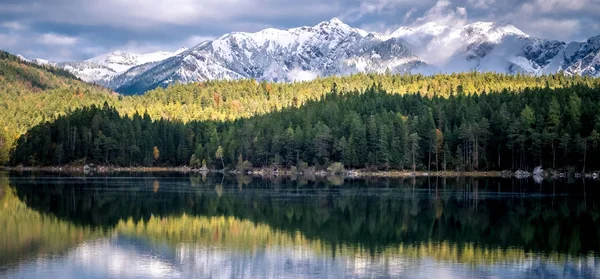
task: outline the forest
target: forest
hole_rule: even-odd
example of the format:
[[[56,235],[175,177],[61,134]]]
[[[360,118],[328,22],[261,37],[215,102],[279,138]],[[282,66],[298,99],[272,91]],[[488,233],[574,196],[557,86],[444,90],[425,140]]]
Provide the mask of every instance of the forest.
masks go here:
[[[287,108],[267,114],[227,121],[208,121],[154,120],[147,114],[121,115],[118,110],[108,104],[78,109],[53,121],[37,125],[19,139],[11,155],[10,165],[38,166],[70,164],[80,162],[122,166],[184,166],[246,170],[252,167],[265,167],[303,170],[311,166],[323,170],[336,162],[342,163],[346,168],[378,170],[451,170],[464,171],[522,169],[531,169],[537,166],[555,169],[573,168],[578,171],[600,168],[600,162],[590,159],[599,157],[600,123],[600,95],[597,88],[580,85],[553,89],[547,87],[524,90],[518,94],[505,91],[476,94],[451,94],[447,97],[437,96],[430,97],[419,94],[392,94],[379,85],[373,85],[364,91],[340,92],[335,83],[329,92],[318,100],[308,101],[302,106]]]
[[[268,167],[299,168],[310,166],[325,168],[333,162],[340,162],[348,168],[444,170],[483,170],[526,169],[541,165],[548,168],[570,168],[582,171],[599,167],[590,158],[597,156],[598,94],[600,78],[558,75],[542,76],[508,75],[478,72],[444,75],[357,74],[341,77],[318,78],[310,82],[280,83],[259,82],[254,80],[216,81],[174,85],[153,90],[139,96],[122,96],[102,87],[82,82],[67,72],[48,66],[39,66],[2,52],[0,58],[0,164],[25,165],[50,165],[83,162],[124,166],[206,166],[210,168]]]
[[[176,120],[184,122],[209,120],[216,121],[230,121],[264,114],[290,107],[299,107],[312,100],[318,100],[330,91],[334,83],[341,94],[348,92],[364,91],[373,84],[377,84],[388,93],[401,95],[408,94],[416,94],[429,98],[463,94],[468,95],[496,92],[520,93],[526,89],[545,88],[555,89],[576,86],[595,88],[600,87],[600,78],[570,77],[562,75],[541,76],[507,75],[475,72],[458,74],[425,76],[421,75],[377,74],[356,74],[351,76],[319,78],[309,82],[279,83],[258,82],[253,80],[219,81],[173,85],[166,88],[158,88],[139,96],[123,96],[115,93],[108,89],[82,82],[64,71],[48,66],[41,66],[23,61],[17,57],[0,51],[0,165],[8,161],[9,151],[14,148],[17,139],[35,125],[53,120],[62,115],[66,115],[77,109],[93,105],[101,106],[106,102],[121,114],[133,117],[136,113],[141,114],[147,113],[152,120]]]

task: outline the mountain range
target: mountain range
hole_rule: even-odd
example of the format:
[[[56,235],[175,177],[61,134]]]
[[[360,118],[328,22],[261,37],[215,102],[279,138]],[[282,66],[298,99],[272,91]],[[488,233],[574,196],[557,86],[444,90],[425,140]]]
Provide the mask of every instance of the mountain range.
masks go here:
[[[600,77],[600,36],[593,37],[584,42],[565,42],[535,38],[511,25],[488,22],[476,22],[460,27],[451,27],[432,22],[412,27],[401,27],[387,35],[366,31],[351,27],[336,18],[311,26],[282,30],[270,28],[254,33],[237,32],[226,34],[216,39],[203,42],[191,48],[182,48],[173,52],[162,51],[144,54],[139,54],[116,51],[86,60],[55,63],[40,59],[30,60],[40,64],[51,64],[66,69],[85,81],[102,85],[124,94],[138,94],[157,87],[179,82],[184,83],[220,79],[229,80],[247,78],[277,82],[287,82],[309,80],[319,76],[344,75],[361,72],[421,73],[426,74],[473,71],[487,71],[515,74],[541,75],[562,72],[568,75],[580,75]]]

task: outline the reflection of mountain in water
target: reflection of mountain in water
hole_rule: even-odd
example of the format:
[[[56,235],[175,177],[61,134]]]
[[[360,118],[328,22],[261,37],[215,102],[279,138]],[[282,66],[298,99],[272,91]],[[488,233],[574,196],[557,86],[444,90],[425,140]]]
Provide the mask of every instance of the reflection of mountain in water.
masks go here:
[[[442,276],[455,278],[488,277],[524,278],[533,277],[593,277],[600,274],[595,255],[577,255],[585,251],[597,252],[597,207],[593,199],[586,196],[562,197],[566,190],[576,194],[582,185],[541,185],[531,185],[509,180],[440,180],[437,184],[430,180],[350,181],[341,186],[334,186],[329,182],[270,181],[245,179],[239,181],[210,177],[205,179],[194,177],[80,179],[76,178],[37,178],[11,177],[11,187],[5,177],[0,188],[1,221],[10,228],[17,228],[8,220],[17,220],[18,230],[31,231],[40,247],[66,242],[71,243],[54,249],[32,250],[20,259],[35,258],[35,261],[23,261],[6,270],[0,262],[0,276],[34,278],[59,274],[63,277],[149,278],[154,277],[196,278],[267,277],[389,277],[428,278]],[[0,231],[0,256],[12,255],[10,244],[26,251],[28,241],[14,230]]]
[[[302,246],[272,246],[258,247],[252,251],[239,251],[235,249],[223,249],[219,246],[188,244],[179,244],[173,251],[169,251],[156,244],[143,243],[133,238],[119,236],[85,243],[59,257],[45,259],[42,268],[33,268],[40,263],[33,262],[22,265],[5,275],[17,278],[38,278],[58,273],[64,278],[258,278],[372,278],[376,277],[413,278],[430,278],[434,276],[443,276],[447,278],[471,278],[492,277],[519,278],[542,277],[546,278],[565,277],[591,277],[598,274],[598,268],[588,260],[567,260],[548,263],[544,257],[535,256],[519,259],[503,264],[482,263],[474,267],[449,261],[439,261],[428,256],[418,257],[354,255],[338,255],[334,257],[324,254],[316,253]]]
[[[0,271],[22,259],[27,259],[39,255],[46,255],[63,252],[82,243],[87,240],[92,239],[96,239],[105,236],[100,228],[92,228],[85,226],[80,226],[74,225],[66,220],[62,220],[53,215],[42,212],[38,212],[30,208],[22,201],[18,199],[14,192],[13,188],[9,187],[7,178],[0,173]]]
[[[31,207],[43,212],[47,212],[74,223],[113,228],[122,220],[149,220],[152,216],[163,217],[187,215],[192,216],[230,216],[262,224],[288,232],[299,232],[308,238],[321,240],[334,246],[343,244],[358,245],[375,251],[392,244],[405,243],[449,242],[461,246],[474,244],[485,247],[513,247],[536,252],[580,254],[599,251],[600,219],[595,199],[577,195],[583,185],[547,184],[540,186],[512,180],[432,179],[417,180],[351,181],[340,187],[324,183],[288,181],[277,183],[262,180],[248,181],[240,187],[237,181],[225,179],[221,185],[221,177],[209,177],[205,182],[192,177],[195,186],[190,186],[189,178],[142,178],[133,179],[90,179],[83,181],[68,179],[35,180],[35,185],[25,179],[12,179],[19,197]],[[565,197],[566,190],[575,197]]]

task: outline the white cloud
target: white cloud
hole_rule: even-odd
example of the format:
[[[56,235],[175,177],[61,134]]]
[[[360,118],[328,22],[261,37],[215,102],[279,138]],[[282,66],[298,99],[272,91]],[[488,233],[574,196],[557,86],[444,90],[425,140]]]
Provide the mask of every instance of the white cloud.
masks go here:
[[[0,34],[0,48],[4,49],[8,49],[17,45],[18,41],[18,39],[16,36],[4,34]]]
[[[60,45],[64,46],[73,45],[77,43],[78,39],[74,37],[52,33],[46,33],[48,34],[44,34],[39,38],[39,42],[43,44],[50,45]]]
[[[349,20],[351,22],[359,20],[370,15],[380,15],[385,14],[395,16],[397,11],[404,11],[410,8],[411,12],[409,13],[413,13],[420,9],[427,7],[434,1],[432,0],[422,0],[418,1],[412,0],[358,0],[359,4],[349,3],[348,7],[343,7],[341,18],[345,20]],[[400,23],[399,21],[394,23]]]
[[[214,40],[215,38],[216,37],[206,36],[198,36],[194,35],[189,37],[185,40],[184,39],[183,46],[184,46],[189,48],[199,44],[205,41]]]
[[[416,20],[417,23],[421,23],[434,22],[452,27],[458,27],[463,26],[467,23],[467,19],[468,15],[466,8],[460,7],[453,8],[451,2],[447,0],[439,0],[433,7],[426,11],[424,15]]]
[[[581,28],[579,20],[567,19],[538,18],[528,21],[526,26],[526,30],[534,36],[547,39],[552,39],[567,40]],[[549,26],[553,26],[553,28],[546,28]]]
[[[412,17],[413,15],[417,10],[415,8],[411,8],[408,12],[405,13],[403,20],[404,23],[408,22]]]
[[[287,75],[288,79],[292,81],[309,81],[313,80],[319,76],[319,73],[311,71],[307,71],[299,69],[294,69],[290,71],[289,71]]]
[[[314,18],[319,16],[332,17],[339,8],[338,4],[316,0],[294,1],[260,0],[172,0],[168,1],[158,0],[105,0],[101,1],[91,0],[68,1],[64,0],[53,0],[39,1],[24,0],[20,4],[0,4],[0,13],[5,12],[21,13],[36,21],[47,21],[72,24],[80,26],[108,26],[118,29],[145,31],[172,26],[203,27],[221,25],[226,27],[232,25],[247,23],[264,22],[266,17],[273,21],[292,18],[296,19],[307,18]]]
[[[312,25],[335,16],[340,17],[352,26],[385,33],[395,30],[399,25],[418,25],[431,21],[455,27],[473,21],[493,21],[512,24],[534,36],[548,39],[571,40],[584,40],[600,33],[600,0],[392,0],[231,0],[175,0],[169,1],[153,0],[10,0],[0,2],[0,38],[0,46],[14,53],[35,52],[36,56],[58,60],[71,59],[84,59],[127,46],[138,51],[174,50],[183,46],[191,47],[206,39],[210,39],[232,31],[254,32],[267,27],[286,28],[304,25]],[[75,31],[76,37],[63,36]],[[60,52],[61,48],[71,50]]]
[[[392,25],[385,23],[387,22],[380,21],[376,21],[378,22],[374,22],[366,24],[361,25],[359,28],[366,31],[370,32],[374,32],[382,34],[388,35],[395,31],[398,27],[397,25]]]
[[[21,31],[27,29],[27,25],[26,25],[21,22],[17,21],[5,21],[7,22],[3,22],[2,26],[8,29],[16,31]]]
[[[587,20],[591,20],[598,23],[598,14],[600,14],[600,1],[594,0],[532,0],[521,4],[513,11],[502,16],[500,19],[512,23],[533,36],[545,39],[553,39],[567,41],[575,39],[584,40],[590,36],[597,35],[600,31],[591,24],[583,24]]]
[[[579,11],[591,9],[596,9],[594,10],[599,11],[600,7],[600,1],[594,0],[536,0],[532,3],[528,3],[523,6],[529,6],[535,11],[545,13],[562,13],[566,11]]]
[[[492,7],[492,6],[496,4],[496,0],[469,0],[467,1],[472,7],[480,9],[488,9]]]

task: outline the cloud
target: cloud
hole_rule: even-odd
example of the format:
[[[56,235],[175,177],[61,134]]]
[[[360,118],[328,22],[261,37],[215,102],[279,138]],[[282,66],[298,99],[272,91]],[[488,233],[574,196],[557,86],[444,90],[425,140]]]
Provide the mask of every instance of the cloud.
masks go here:
[[[311,71],[307,71],[299,69],[294,69],[290,71],[289,71],[287,75],[287,76],[290,81],[309,81],[313,80],[319,76],[319,73]]]
[[[51,33],[47,33],[49,34],[43,34],[38,41],[43,44],[50,45],[61,45],[65,46],[77,44],[78,40],[77,38],[63,35]]]
[[[18,44],[18,40],[15,36],[4,34],[0,34],[0,49],[8,49],[13,47]]]
[[[600,1],[592,0],[529,0],[519,4],[516,8],[501,16],[500,19],[512,23],[526,32],[536,37],[547,39],[554,39],[566,41],[575,40],[583,40],[595,35],[600,34],[600,29],[594,28],[594,24],[587,23],[592,22],[598,23],[600,20]]]
[[[420,0],[422,1],[408,0],[352,0],[347,2],[347,6],[343,8],[340,12],[342,19],[352,22],[359,21],[367,18],[371,20],[393,19],[396,20],[404,16],[410,11],[413,13],[431,6],[434,1],[432,0]],[[397,24],[402,22],[394,22]],[[353,3],[358,1],[358,4]]]
[[[21,31],[27,29],[27,25],[24,24],[24,23],[17,21],[5,21],[7,22],[3,22],[2,25],[3,27],[14,31]]]
[[[528,25],[528,29],[532,30],[535,36],[537,37],[553,39],[560,39],[567,40],[569,36],[567,35],[573,34],[577,32],[577,30],[581,28],[580,21],[571,19],[560,19],[543,18],[530,21]],[[554,28],[548,30],[547,26],[554,26]]]
[[[453,7],[453,5],[450,1],[446,0],[439,0],[433,7],[426,11],[424,15],[416,20],[416,23],[420,23],[435,22],[452,27],[459,27],[464,26],[467,22],[467,11],[465,7]]]
[[[417,10],[418,9],[412,8],[407,12],[406,12],[403,18],[403,23],[405,23],[409,21],[412,17],[413,15]]]
[[[600,3],[596,0],[536,0],[531,3],[526,3],[523,5],[531,8],[538,12],[545,13],[562,13],[566,11],[579,11],[591,9],[595,9],[597,13],[600,8]]]
[[[68,24],[74,24],[92,26],[110,26],[114,28],[141,31],[147,31],[168,26],[228,25],[249,22],[263,21],[267,18],[284,20],[288,18],[312,18],[325,15],[334,16],[333,12],[337,9],[336,4],[317,0],[291,1],[263,0],[222,0],[218,1],[206,0],[172,0],[168,1],[158,0],[78,0],[48,0],[41,2],[31,0],[15,1],[7,0],[8,3],[0,4],[0,13],[5,12],[16,14],[33,19]]]
[[[455,27],[474,21],[492,21],[512,24],[533,36],[567,41],[574,40],[584,40],[600,33],[600,0],[388,0],[225,0],[221,1],[205,0],[43,0],[1,0],[0,5],[0,32],[3,36],[0,47],[15,53],[30,53],[42,58],[69,59],[85,59],[113,50],[127,48],[140,52],[162,50],[172,51],[183,46],[191,47],[206,39],[212,39],[233,31],[253,32],[269,27],[284,29],[298,26],[313,25],[336,16],[351,25],[372,31],[391,32],[401,25],[416,25],[431,21]]]
[[[201,36],[193,35],[184,40],[183,45],[183,46],[188,47],[194,46],[199,44],[205,41],[214,40],[215,38],[216,37],[208,36]]]
[[[496,5],[496,0],[468,0],[467,3],[471,6],[478,9],[490,9],[495,3]]]

